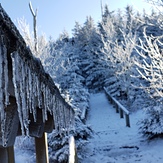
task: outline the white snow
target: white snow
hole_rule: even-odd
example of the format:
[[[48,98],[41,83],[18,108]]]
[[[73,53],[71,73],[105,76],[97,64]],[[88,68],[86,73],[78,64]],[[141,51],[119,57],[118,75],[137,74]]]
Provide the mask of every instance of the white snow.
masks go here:
[[[90,111],[88,117],[87,123],[91,125],[94,132],[93,137],[90,139],[88,144],[83,148],[81,156],[82,163],[131,163],[135,162],[144,163],[163,163],[163,152],[162,148],[163,140],[159,139],[156,139],[149,142],[138,133],[138,126],[137,122],[144,116],[143,111],[138,111],[130,115],[131,127],[126,127],[125,123],[125,119],[120,119],[120,115],[116,113],[116,110],[111,105],[106,98],[104,93],[100,93],[96,94],[92,94],[90,98]]]

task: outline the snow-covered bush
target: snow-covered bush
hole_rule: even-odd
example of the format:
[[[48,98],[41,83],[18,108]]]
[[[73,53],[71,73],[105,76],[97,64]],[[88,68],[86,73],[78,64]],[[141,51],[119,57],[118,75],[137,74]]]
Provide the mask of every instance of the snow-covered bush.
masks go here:
[[[140,128],[140,132],[149,139],[152,139],[156,137],[163,137],[163,107],[159,105],[160,106],[155,106],[151,107],[150,105],[147,109],[146,107],[145,111],[146,117],[142,120],[139,122]]]

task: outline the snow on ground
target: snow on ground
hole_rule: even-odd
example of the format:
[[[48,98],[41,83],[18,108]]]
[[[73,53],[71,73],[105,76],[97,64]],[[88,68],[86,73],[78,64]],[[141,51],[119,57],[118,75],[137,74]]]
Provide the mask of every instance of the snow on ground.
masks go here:
[[[138,127],[137,123],[143,116],[143,111],[138,111],[130,115],[131,128],[127,127],[126,128],[125,119],[120,119],[119,113],[118,115],[115,110],[108,101],[104,93],[100,93],[96,94],[92,94],[90,100],[90,111],[89,111],[87,123],[91,125],[94,132],[93,137],[89,141],[89,142],[82,150],[82,156],[81,154],[82,159],[81,163],[133,163],[137,162],[142,163],[163,163],[163,149],[162,151],[163,140],[159,139],[156,139],[150,142],[149,142],[138,133]]]

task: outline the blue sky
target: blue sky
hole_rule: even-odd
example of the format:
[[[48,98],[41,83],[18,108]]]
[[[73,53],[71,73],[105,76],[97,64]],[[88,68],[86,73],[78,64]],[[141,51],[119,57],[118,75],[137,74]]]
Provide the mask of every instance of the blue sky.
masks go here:
[[[39,33],[45,33],[47,37],[52,36],[55,40],[64,29],[71,35],[71,31],[74,27],[76,21],[82,24],[85,22],[87,16],[92,16],[96,23],[101,17],[101,0],[45,0],[31,0],[34,10],[37,8],[38,10],[37,24]],[[32,28],[32,23],[33,19],[28,6],[29,2],[29,0],[0,0],[0,2],[2,6],[11,18],[15,24],[17,24],[16,19],[24,17],[26,20],[30,25]],[[141,10],[141,12],[143,7],[145,7],[147,11],[148,10],[150,9],[150,6],[142,0],[102,0],[103,5],[108,3],[110,11],[120,8],[125,9],[123,8],[127,6],[127,4],[131,5],[135,8],[133,9]]]

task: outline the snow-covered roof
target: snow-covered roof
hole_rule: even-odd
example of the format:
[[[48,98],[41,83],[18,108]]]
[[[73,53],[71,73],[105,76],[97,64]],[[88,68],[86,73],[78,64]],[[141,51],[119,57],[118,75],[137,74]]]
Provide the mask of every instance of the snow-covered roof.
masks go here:
[[[14,137],[13,131],[18,130],[19,126],[17,120],[18,118],[20,123],[21,129],[21,134],[25,134],[37,137],[41,136],[42,132],[47,131],[51,128],[51,119],[53,119],[55,128],[58,132],[62,132],[63,130],[67,130],[73,125],[74,119],[74,112],[70,105],[67,104],[60,94],[59,90],[54,83],[52,79],[44,70],[40,60],[34,57],[19,32],[10,18],[4,10],[0,4],[0,121],[1,125],[0,136],[0,145],[4,146],[8,146],[13,145],[15,139],[9,137]],[[39,127],[41,127],[41,133],[37,133],[40,132]],[[15,136],[17,135],[17,132],[14,132]],[[13,113],[11,115],[11,109]]]

